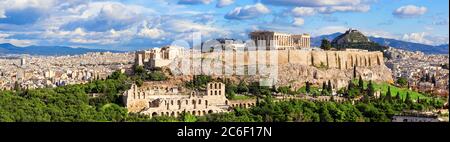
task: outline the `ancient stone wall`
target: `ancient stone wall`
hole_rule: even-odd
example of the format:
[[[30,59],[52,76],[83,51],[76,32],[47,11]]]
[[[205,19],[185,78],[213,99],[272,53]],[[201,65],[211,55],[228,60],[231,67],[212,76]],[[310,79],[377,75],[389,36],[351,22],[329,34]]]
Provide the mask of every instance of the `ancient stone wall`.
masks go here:
[[[147,114],[153,116],[169,115],[170,116],[179,116],[183,112],[189,113],[196,116],[204,115],[210,113],[224,112],[228,111],[229,106],[228,105],[229,103],[225,95],[225,84],[218,82],[212,82],[207,84],[207,88],[205,92],[193,91],[187,94],[183,94],[182,92],[178,92],[178,88],[174,87],[169,87],[165,85],[157,86],[151,86],[137,87],[136,85],[132,85],[131,89],[127,90],[123,95],[123,101],[129,112]]]
[[[371,52],[359,50],[351,51],[325,51],[303,50],[283,50],[267,51],[245,51],[239,52],[231,51],[216,53],[203,53],[201,57],[208,59],[216,59],[216,61],[222,61],[226,65],[234,65],[239,66],[243,65],[266,64],[276,63],[279,65],[290,64],[294,64],[307,65],[319,67],[321,66],[329,68],[346,69],[350,69],[354,66],[361,67],[384,66],[383,56],[382,52]],[[277,62],[272,62],[272,60],[277,58]]]
[[[232,107],[250,108],[251,107],[256,106],[257,100],[255,99],[248,99],[246,100],[230,100],[229,105]]]
[[[256,68],[255,66],[263,64],[274,65],[276,74],[276,85],[282,86],[287,85],[297,88],[304,86],[304,82],[308,82],[319,85],[325,82],[331,81],[333,88],[338,89],[346,86],[349,80],[354,79],[353,74],[353,68],[356,67],[356,73],[357,77],[361,76],[365,80],[371,80],[377,82],[392,82],[392,77],[391,72],[384,64],[382,52],[372,52],[361,50],[332,51],[312,50],[277,50],[275,51],[258,51],[234,52],[230,51],[217,53],[204,53],[197,58],[202,58],[201,67],[195,66],[190,67],[197,73],[202,72],[203,69],[212,69],[222,65],[225,69],[213,70],[223,73],[214,73],[209,75],[216,75],[221,76],[225,75],[231,79],[230,72],[224,72],[232,69],[231,73],[237,77],[245,75],[247,79],[246,80],[251,82],[258,81],[266,76],[262,74],[250,74],[251,68]],[[274,70],[269,69],[269,73]],[[181,62],[176,65],[182,65]]]

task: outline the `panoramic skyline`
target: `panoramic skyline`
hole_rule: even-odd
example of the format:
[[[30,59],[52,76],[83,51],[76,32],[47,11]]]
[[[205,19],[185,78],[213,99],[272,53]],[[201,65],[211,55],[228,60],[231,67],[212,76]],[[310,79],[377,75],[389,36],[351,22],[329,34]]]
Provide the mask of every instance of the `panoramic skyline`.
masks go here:
[[[355,28],[370,36],[389,38],[418,43],[433,45],[448,44],[449,38],[449,1],[427,0],[290,0],[154,0],[92,0],[88,1],[78,0],[65,1],[61,0],[2,0],[0,4],[0,43],[11,43],[18,46],[39,45],[54,45],[121,50],[132,50],[150,48],[170,44],[173,40],[182,39],[189,40],[193,32],[202,32],[202,39],[224,38],[248,39],[248,32],[256,30],[270,30],[289,33],[309,33],[314,36],[343,32],[349,28]]]
[[[141,131],[164,139],[177,137],[213,140],[228,137],[247,137],[254,138],[262,136],[266,139],[272,136],[286,138],[290,135],[298,136],[301,127],[292,125],[276,126],[278,122],[325,122],[305,129],[329,127],[330,123],[359,122],[395,122],[391,126],[398,122],[449,122],[448,102],[449,98],[449,22],[448,1],[428,0],[64,0],[0,0],[0,123],[17,122],[117,122],[151,122],[148,128],[157,128],[158,132]],[[179,126],[163,126],[173,122],[202,122],[199,126],[192,127],[183,123]],[[257,123],[258,127],[234,125],[234,122]],[[135,133],[130,135],[114,135],[114,138],[129,138],[140,135]],[[166,123],[157,127],[153,127],[154,122]],[[207,122],[220,123],[220,125],[211,125]],[[7,124],[6,128],[12,128],[14,124]],[[351,128],[351,125],[335,128]],[[417,127],[410,123],[407,128]],[[76,129],[84,127],[77,123]],[[438,124],[431,127],[446,127]],[[331,134],[340,130],[330,130]]]

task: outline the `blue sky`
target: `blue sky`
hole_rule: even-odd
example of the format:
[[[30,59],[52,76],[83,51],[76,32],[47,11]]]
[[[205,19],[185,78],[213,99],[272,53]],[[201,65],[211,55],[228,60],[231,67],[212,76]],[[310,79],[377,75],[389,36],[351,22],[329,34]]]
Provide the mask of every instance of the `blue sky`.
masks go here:
[[[120,50],[133,50],[149,48],[170,44],[175,40],[191,40],[193,31],[202,33],[202,39],[225,38],[247,39],[248,32],[256,30],[271,30],[289,33],[309,33],[314,36],[342,32],[349,28],[355,28],[370,36],[377,36],[433,45],[448,44],[449,38],[449,1],[445,0],[0,0],[0,43],[11,43],[19,46],[36,45],[59,45],[77,47],[98,48]]]

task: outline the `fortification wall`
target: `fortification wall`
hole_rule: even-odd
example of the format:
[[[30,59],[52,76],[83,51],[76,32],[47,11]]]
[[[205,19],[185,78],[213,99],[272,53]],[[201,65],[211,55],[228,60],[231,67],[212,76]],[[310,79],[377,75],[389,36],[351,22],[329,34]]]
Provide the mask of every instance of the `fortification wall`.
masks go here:
[[[224,65],[226,71],[230,68],[232,74],[240,76],[247,75],[246,79],[250,82],[258,81],[262,78],[267,77],[267,74],[261,74],[260,70],[254,67],[259,63],[260,65],[263,61],[267,64],[271,65],[275,64],[278,69],[274,74],[277,76],[277,85],[281,86],[286,85],[299,88],[303,86],[306,81],[318,85],[324,82],[332,81],[333,88],[341,88],[346,86],[349,80],[353,79],[353,69],[356,65],[356,72],[357,76],[361,76],[364,80],[371,80],[377,82],[391,82],[393,81],[390,69],[385,66],[382,52],[371,52],[358,50],[344,51],[325,51],[303,50],[277,50],[275,51],[259,51],[237,52],[207,53],[203,53],[201,56],[204,62],[201,63],[201,67],[197,66],[190,66],[196,72],[202,72],[201,69],[210,69],[215,67],[219,64]],[[223,75],[225,74],[215,73],[211,75]],[[221,69],[215,71],[224,73]],[[254,70],[260,71],[256,75]],[[209,63],[204,61],[213,61],[213,63]],[[268,69],[269,73],[274,70]]]
[[[271,64],[276,63],[277,65],[292,64],[306,65],[319,67],[322,66],[329,68],[346,69],[350,69],[354,66],[361,67],[384,66],[383,57],[382,52],[354,51],[319,51],[297,50],[278,50],[274,51],[252,51],[232,52],[232,51],[217,53],[202,53],[202,57],[205,59],[215,59],[215,61],[222,61],[226,65],[231,65],[240,66],[244,65],[267,64]],[[275,61],[273,60],[278,59]]]

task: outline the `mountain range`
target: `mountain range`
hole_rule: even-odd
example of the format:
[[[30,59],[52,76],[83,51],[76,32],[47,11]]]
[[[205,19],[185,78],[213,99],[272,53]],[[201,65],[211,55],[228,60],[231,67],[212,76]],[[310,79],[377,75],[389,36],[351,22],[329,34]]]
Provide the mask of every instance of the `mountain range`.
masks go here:
[[[54,56],[75,55],[83,54],[91,52],[110,52],[117,53],[122,51],[95,49],[79,48],[75,48],[63,46],[34,46],[20,47],[13,45],[9,43],[2,43],[4,44],[0,44],[0,55],[15,54],[26,54],[33,55]]]
[[[52,56],[73,55],[84,54],[90,52],[109,52],[118,53],[123,51],[110,50],[98,49],[76,48],[69,47],[65,46],[34,46],[20,47],[13,45],[9,43],[0,44],[0,55],[15,54],[24,54],[35,55]],[[375,37],[368,37],[370,40],[379,44],[396,48],[411,51],[419,51],[423,52],[427,54],[449,54],[449,46],[448,44],[436,46],[423,44],[404,41],[394,39]],[[319,36],[311,38],[311,46],[319,47],[322,39],[327,39],[331,41],[343,33],[334,33],[332,34]]]
[[[370,41],[372,41],[379,44],[405,50],[412,51],[419,51],[423,52],[427,54],[449,54],[449,44],[442,45],[436,46],[423,44],[404,41],[394,39],[375,37],[368,37]],[[325,35],[314,37],[311,40],[311,46],[314,46],[319,47],[322,39],[327,39],[331,41],[332,40],[340,35],[344,34],[342,33],[332,33],[334,34]]]

